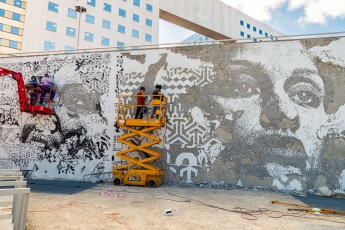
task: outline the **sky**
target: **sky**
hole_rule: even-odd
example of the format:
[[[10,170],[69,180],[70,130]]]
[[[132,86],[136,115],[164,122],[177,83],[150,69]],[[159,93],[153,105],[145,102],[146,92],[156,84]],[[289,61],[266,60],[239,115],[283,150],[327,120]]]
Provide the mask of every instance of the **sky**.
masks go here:
[[[316,33],[339,32],[345,32],[345,0],[220,0],[256,19],[287,35],[312,34]],[[180,42],[195,33],[194,32],[177,26],[165,21],[161,20],[160,21],[159,43],[175,43]]]

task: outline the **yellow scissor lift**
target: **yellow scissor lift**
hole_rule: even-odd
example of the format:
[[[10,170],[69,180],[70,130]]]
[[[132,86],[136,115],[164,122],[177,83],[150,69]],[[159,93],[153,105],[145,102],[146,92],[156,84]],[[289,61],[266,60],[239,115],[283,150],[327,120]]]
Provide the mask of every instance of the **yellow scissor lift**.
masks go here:
[[[117,127],[121,128],[126,132],[116,140],[121,143],[130,147],[129,148],[121,151],[116,154],[117,157],[125,160],[119,164],[113,164],[114,185],[133,185],[155,187],[160,186],[164,172],[165,171],[149,163],[153,162],[161,156],[159,152],[153,151],[150,147],[159,143],[163,140],[153,135],[153,131],[164,127],[166,123],[166,96],[160,95],[160,99],[153,99],[151,104],[145,106],[157,106],[155,117],[151,119],[151,113],[147,114],[147,118],[139,119],[135,119],[133,114],[131,118],[128,113],[132,109],[137,107],[139,105],[133,104],[126,104],[127,101],[136,101],[137,95],[120,95],[118,99]],[[136,136],[142,136],[152,140],[149,142],[137,145],[135,142],[130,140],[130,139]],[[136,151],[142,152],[147,157],[142,159],[138,159],[130,156],[131,153]],[[154,95],[145,95],[149,97]]]

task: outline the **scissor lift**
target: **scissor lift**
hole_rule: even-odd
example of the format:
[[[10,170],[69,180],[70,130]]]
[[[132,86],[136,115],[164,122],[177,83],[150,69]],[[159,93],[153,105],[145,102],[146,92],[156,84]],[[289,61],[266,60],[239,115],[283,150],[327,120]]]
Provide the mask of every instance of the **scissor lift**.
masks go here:
[[[134,119],[133,112],[131,117],[128,115],[130,110],[139,106],[135,104],[126,104],[126,101],[136,101],[136,95],[121,95],[118,99],[117,127],[122,129],[125,133],[118,138],[118,142],[125,144],[130,148],[117,152],[116,156],[124,160],[119,163],[113,164],[114,185],[136,185],[141,186],[156,187],[160,185],[164,174],[163,170],[151,164],[162,155],[158,152],[149,148],[163,141],[159,137],[155,136],[153,131],[164,127],[166,123],[166,98],[162,94],[159,99],[153,99],[151,104],[148,106],[158,106],[154,118],[150,118],[151,114],[147,114],[147,118],[139,119]],[[130,139],[136,136],[143,136],[152,141],[141,144],[136,144],[136,142]],[[136,151],[141,152],[147,158],[138,159],[131,156],[129,154]]]

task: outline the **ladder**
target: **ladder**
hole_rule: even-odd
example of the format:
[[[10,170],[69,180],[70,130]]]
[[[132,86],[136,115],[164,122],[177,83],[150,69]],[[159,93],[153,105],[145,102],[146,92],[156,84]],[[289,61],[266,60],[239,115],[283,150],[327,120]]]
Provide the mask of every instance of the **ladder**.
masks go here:
[[[129,115],[130,111],[139,106],[135,104],[128,104],[125,102],[135,100],[137,95],[120,95],[118,99],[118,110],[116,126],[124,131],[124,134],[120,136],[117,141],[129,147],[116,153],[116,157],[120,158],[121,162],[114,163],[112,171],[115,185],[132,185],[154,187],[159,186],[162,182],[164,171],[158,167],[151,164],[162,156],[160,153],[151,149],[153,145],[159,144],[162,140],[158,137],[154,135],[154,131],[160,129],[166,125],[166,96],[161,95],[159,99],[153,99],[151,105],[145,105],[151,107],[156,106],[155,117],[151,118],[149,113],[146,118],[140,119],[134,119],[134,114],[132,110],[132,116]],[[131,138],[140,137],[146,137],[149,141],[145,143],[136,143]],[[144,157],[140,159],[135,158],[129,154],[137,151],[143,153]],[[145,95],[149,97],[153,95]],[[155,97],[159,97],[156,94]]]

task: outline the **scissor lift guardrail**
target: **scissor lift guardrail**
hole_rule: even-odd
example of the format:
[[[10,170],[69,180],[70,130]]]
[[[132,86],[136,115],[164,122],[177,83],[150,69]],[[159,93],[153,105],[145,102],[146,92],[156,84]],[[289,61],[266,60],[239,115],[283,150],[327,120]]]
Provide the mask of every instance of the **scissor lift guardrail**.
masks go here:
[[[159,137],[155,136],[153,131],[164,127],[166,123],[166,117],[167,99],[162,95],[145,95],[148,96],[152,96],[159,97],[159,99],[153,99],[151,104],[145,105],[153,108],[155,105],[157,109],[152,119],[149,113],[148,115],[142,119],[134,119],[134,109],[141,105],[126,103],[130,101],[136,101],[137,95],[120,95],[118,100],[117,126],[123,130],[124,134],[118,138],[118,142],[128,146],[129,148],[118,152],[116,156],[121,159],[121,162],[113,164],[114,185],[134,185],[155,187],[160,185],[164,174],[163,170],[151,164],[153,162],[161,157],[160,153],[151,149],[152,146],[158,144],[162,141]],[[152,141],[141,144],[137,144],[130,139],[136,136],[142,136]],[[134,158],[129,154],[136,151],[142,152],[147,157],[140,159]]]

